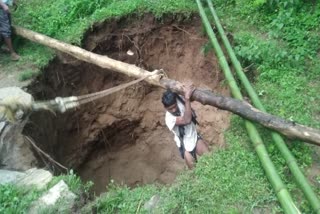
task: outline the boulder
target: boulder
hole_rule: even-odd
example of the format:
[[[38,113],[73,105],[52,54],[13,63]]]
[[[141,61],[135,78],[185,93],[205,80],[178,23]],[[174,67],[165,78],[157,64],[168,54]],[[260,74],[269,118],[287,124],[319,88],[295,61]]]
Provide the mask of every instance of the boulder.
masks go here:
[[[20,178],[24,175],[25,175],[25,173],[16,171],[5,170],[1,170],[0,168],[0,185],[2,185],[10,183],[14,183]]]
[[[0,168],[5,169],[15,170],[22,171],[32,168],[37,164],[37,161],[31,150],[29,142],[25,142],[22,132],[24,127],[28,120],[28,112],[24,112],[21,110],[19,110],[12,115],[8,114],[8,112],[4,107],[0,106]],[[10,87],[6,88],[0,88],[0,102],[11,102],[13,103],[18,100],[21,103],[29,104],[33,101],[33,97],[29,94],[25,92],[21,89],[17,87]]]
[[[28,188],[32,188],[34,187],[38,189],[42,189],[46,187],[48,183],[52,180],[53,176],[50,172],[43,169],[39,169],[33,168],[26,171],[25,171],[24,175],[18,178],[15,183],[18,186],[20,186]]]
[[[42,213],[46,209],[54,210],[58,213],[64,213],[71,210],[70,209],[74,206],[75,198],[76,200],[76,195],[70,191],[66,183],[62,180],[54,186],[47,192],[36,201],[32,203],[28,213],[33,214]]]
[[[144,204],[144,209],[148,211],[148,213],[153,213],[154,211],[157,207],[160,201],[160,197],[159,195],[155,195],[153,196],[152,196],[150,200]]]

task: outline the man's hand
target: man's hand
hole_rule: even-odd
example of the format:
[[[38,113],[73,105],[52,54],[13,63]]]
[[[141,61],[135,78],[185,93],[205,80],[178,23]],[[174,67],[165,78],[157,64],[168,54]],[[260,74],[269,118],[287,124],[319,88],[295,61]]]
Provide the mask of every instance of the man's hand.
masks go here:
[[[190,124],[192,121],[192,115],[191,104],[190,99],[195,89],[194,85],[190,82],[182,85],[184,93],[185,103],[185,110],[183,116],[177,117],[176,121],[176,125],[183,125]]]
[[[7,5],[1,2],[1,4],[0,4],[2,8],[6,13],[10,13],[9,8]]]
[[[192,82],[191,82],[184,84],[184,87],[183,85],[185,95],[184,96],[186,100],[189,100],[193,93],[195,89],[195,87]]]

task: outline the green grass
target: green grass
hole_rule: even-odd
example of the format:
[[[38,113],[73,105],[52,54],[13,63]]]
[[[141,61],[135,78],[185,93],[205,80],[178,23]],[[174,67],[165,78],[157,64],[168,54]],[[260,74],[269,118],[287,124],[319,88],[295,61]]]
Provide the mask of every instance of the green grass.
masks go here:
[[[118,18],[135,14],[153,13],[160,20],[163,14],[176,14],[177,18],[190,16],[192,12],[196,12],[196,6],[192,0],[129,0],[87,0],[81,1],[75,0],[71,1],[63,0],[56,1],[50,0],[46,1],[42,0],[35,0],[31,1],[25,0],[21,0],[18,7],[13,13],[14,24],[46,35],[76,45],[80,45],[82,41],[84,33],[95,23],[110,19]],[[54,52],[42,46],[27,42],[20,38],[15,40],[15,46],[18,53],[22,56],[21,63],[31,63],[34,70],[40,70],[54,57]],[[5,62],[9,61],[5,59]]]
[[[14,46],[16,50],[21,57],[19,61],[12,61],[9,54],[1,52],[0,55],[0,64],[5,67],[0,72],[13,73],[11,72],[30,73],[36,73],[34,74],[40,73],[41,68],[48,64],[48,63],[54,56],[54,51],[48,48],[31,42],[20,38],[14,37]],[[22,81],[28,79],[28,75],[24,74],[19,74],[19,80]],[[34,77],[35,75],[31,76]]]
[[[0,185],[0,213],[13,214],[22,213],[26,213],[32,202],[37,200],[39,198],[48,190],[62,180],[68,185],[70,191],[72,191],[77,197],[78,204],[82,203],[88,199],[89,195],[89,190],[92,185],[92,182],[84,183],[82,182],[79,177],[75,175],[71,170],[68,174],[55,177],[53,179],[47,186],[47,187],[41,190],[38,190],[34,188],[28,188],[18,187],[11,184]],[[62,201],[55,206],[49,207],[40,213],[57,213],[57,210],[63,210],[63,206],[68,206]],[[69,211],[65,212],[69,214]]]
[[[265,177],[258,159],[255,155],[252,149],[248,144],[248,139],[243,129],[234,129],[227,134],[227,140],[229,143],[227,149],[218,151],[212,155],[201,159],[194,173],[181,178],[179,183],[171,188],[165,211],[176,210],[179,212],[202,213],[208,213],[213,211],[216,213],[229,213],[235,210],[241,213],[250,213],[254,209],[269,204],[270,209],[278,210],[279,208],[274,203],[276,200]]]
[[[318,15],[320,11],[319,4],[315,7],[309,4],[304,4],[298,9],[278,7],[272,10],[263,6],[256,7],[249,4],[241,4],[247,1],[238,0],[233,4],[220,3],[218,6],[219,15],[227,27],[227,31],[232,31],[236,53],[244,66],[251,65],[251,74],[255,74],[255,87],[268,111],[275,115],[317,128],[320,124],[318,119],[316,119],[319,114],[319,96],[318,94],[320,82],[319,75],[319,64],[320,60],[318,55],[319,45],[318,39],[315,35],[319,35],[319,28],[317,24],[319,20]],[[306,213],[311,212],[309,205],[303,198],[303,196],[297,187],[288,169],[276,148],[265,130],[260,129],[269,152],[281,176],[286,183],[293,196],[295,201],[300,201],[300,209]],[[312,162],[311,154],[312,148],[298,141],[291,142],[286,140],[290,142],[289,147],[293,154],[297,159],[299,165],[304,169],[308,167]],[[316,189],[319,196],[319,188]]]
[[[313,119],[317,108],[319,77],[319,59],[317,52],[320,48],[318,36],[319,28],[317,24],[319,20],[320,7],[318,3],[315,9],[311,4],[304,4],[299,11],[286,8],[277,8],[273,11],[251,5],[241,6],[245,1],[240,0],[235,2],[237,6],[221,4],[220,11],[220,15],[228,25],[229,30],[233,32],[234,36],[235,50],[245,67],[246,65],[253,64],[256,69],[258,76],[255,86],[256,90],[265,92],[262,98],[269,112],[297,122],[319,128],[320,123]],[[241,24],[234,18],[227,17],[226,15],[231,13],[243,18]],[[244,10],[246,7],[250,7],[250,9]],[[249,10],[251,14],[245,12]]]
[[[143,207],[145,202],[149,200],[152,196],[156,194],[160,189],[155,186],[151,186],[151,185],[143,187],[138,187],[132,190],[130,188],[118,186],[112,183],[109,185],[109,189],[108,193],[104,194],[95,201],[90,207],[86,207],[83,211],[85,213],[92,213],[93,210],[99,213],[118,213],[116,212],[125,213],[139,213],[144,211]]]
[[[33,200],[37,199],[39,196],[39,192],[35,190],[30,192],[12,185],[6,184],[8,185],[0,185],[0,213],[14,214],[17,213],[24,213],[28,207],[29,207]]]
[[[20,5],[15,13],[15,21],[20,25],[59,39],[60,38],[66,41],[79,42],[82,37],[84,29],[89,28],[91,24],[111,18],[121,17],[136,13],[141,14],[141,11],[153,13],[155,16],[160,18],[164,14],[170,13],[177,14],[183,14],[187,15],[196,10],[196,6],[192,0],[126,0],[87,0],[79,1],[75,0],[71,1],[64,0],[56,1],[51,0],[45,1],[41,0],[33,1],[22,0],[18,2]],[[48,5],[52,6],[49,9]]]
[[[89,191],[93,184],[92,182],[88,182],[86,183],[82,182],[80,178],[72,171],[74,170],[71,170],[66,174],[54,177],[50,183],[48,184],[48,188],[50,188],[52,187],[60,181],[63,180],[68,186],[70,190],[71,191],[77,195],[83,194],[83,193],[88,195],[89,193]]]
[[[19,81],[24,81],[29,80],[37,76],[39,73],[35,71],[31,70],[27,70],[25,71],[24,71],[20,73],[19,74]]]

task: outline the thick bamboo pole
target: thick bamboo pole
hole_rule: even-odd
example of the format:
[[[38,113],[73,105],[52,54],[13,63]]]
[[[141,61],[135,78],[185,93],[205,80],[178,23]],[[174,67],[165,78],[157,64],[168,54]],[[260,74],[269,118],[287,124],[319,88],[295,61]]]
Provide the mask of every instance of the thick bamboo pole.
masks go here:
[[[221,109],[229,111],[251,121],[256,122],[270,129],[277,131],[290,138],[297,138],[310,143],[315,144],[320,146],[320,130],[315,129],[298,124],[294,122],[288,121],[260,111],[252,107],[252,106],[245,102],[227,97],[222,97],[208,91],[199,90],[192,96],[193,100],[198,101],[203,104],[217,107]],[[150,74],[150,72],[134,65],[129,64],[114,60],[106,56],[102,56],[85,50],[80,48],[32,31],[20,27],[14,26],[14,28],[17,34],[27,39],[68,54],[80,60],[98,65],[103,68],[109,69],[132,77],[139,78]],[[183,93],[178,86],[181,84],[166,78],[161,78],[158,74],[147,78],[146,81],[151,84],[162,87],[170,87],[180,93]]]
[[[256,151],[260,159],[262,165],[272,185],[282,207],[285,213],[299,213],[299,211],[296,207],[290,195],[281,179],[276,170],[269,156],[261,138],[257,130],[253,124],[249,121],[245,121],[245,125],[248,132],[250,138],[254,145]],[[208,35],[214,48],[220,64],[224,72],[230,86],[233,96],[238,99],[242,100],[243,98],[239,89],[232,74],[226,59],[215,35],[212,29],[208,19],[206,15],[200,0],[196,0],[198,5],[199,11],[204,25]]]
[[[14,26],[15,33],[19,35],[30,40],[41,44],[68,54],[80,60],[91,63],[103,68],[109,69],[114,71],[119,72],[131,77],[140,78],[144,76],[150,75],[150,72],[131,64],[126,63],[116,60],[109,58],[109,57],[93,53],[76,46],[71,45],[67,43],[51,38],[42,34],[37,33],[21,27]],[[145,80],[151,84],[159,86],[159,76],[151,76]]]
[[[286,162],[295,178],[296,181],[299,185],[311,205],[313,209],[316,213],[320,213],[320,202],[317,196],[314,192],[307,180],[298,166],[297,162],[296,162],[295,158],[290,151],[282,138],[278,133],[272,132],[272,137],[277,147],[286,161]],[[255,106],[262,111],[266,113],[266,111],[259,98],[243,71],[242,67],[236,56],[230,43],[226,35],[218,17],[214,8],[211,0],[207,0],[209,7],[214,19],[217,28],[224,45],[228,53],[235,68],[237,74]]]

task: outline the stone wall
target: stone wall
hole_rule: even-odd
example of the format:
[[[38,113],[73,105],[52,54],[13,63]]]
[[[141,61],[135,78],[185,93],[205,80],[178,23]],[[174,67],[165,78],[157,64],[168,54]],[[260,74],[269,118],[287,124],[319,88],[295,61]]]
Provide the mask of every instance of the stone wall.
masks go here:
[[[21,110],[15,111],[10,111],[14,114],[11,115],[7,108],[0,106],[0,168],[4,169],[19,170],[26,170],[31,168],[37,165],[37,161],[31,149],[30,143],[25,140],[22,132],[25,125],[28,121],[28,113]],[[29,94],[25,92],[21,89],[17,87],[10,87],[6,88],[0,88],[0,102],[10,103],[14,103],[18,101],[21,103],[29,104],[33,101],[33,97]]]

